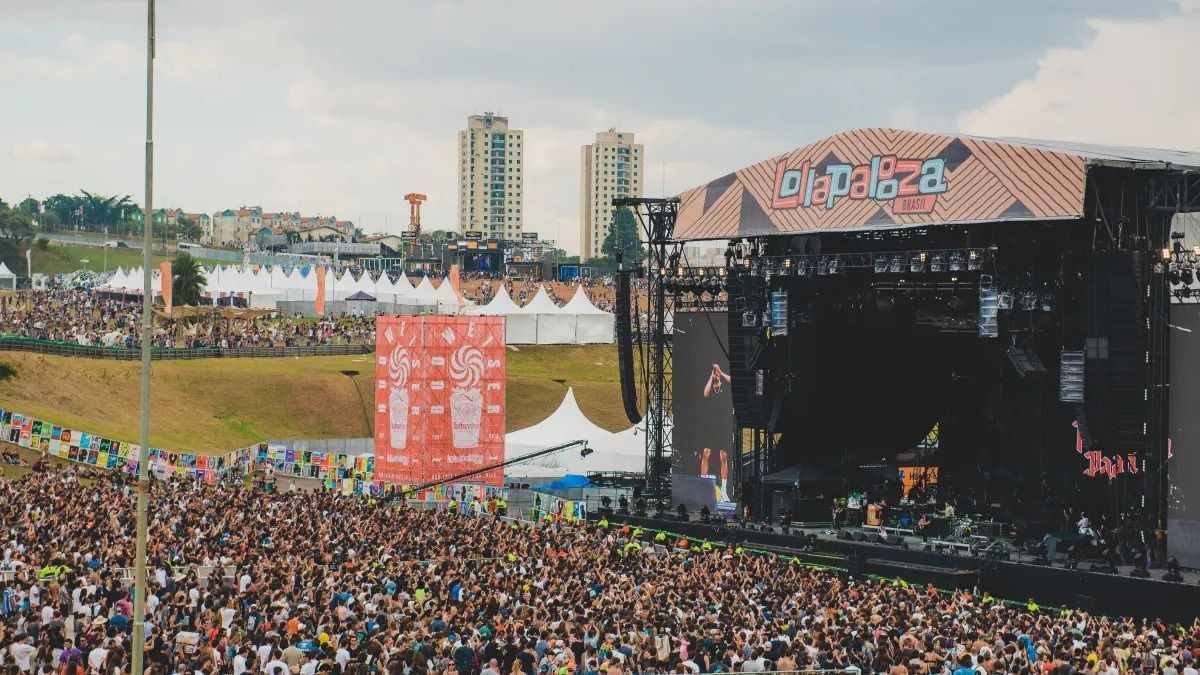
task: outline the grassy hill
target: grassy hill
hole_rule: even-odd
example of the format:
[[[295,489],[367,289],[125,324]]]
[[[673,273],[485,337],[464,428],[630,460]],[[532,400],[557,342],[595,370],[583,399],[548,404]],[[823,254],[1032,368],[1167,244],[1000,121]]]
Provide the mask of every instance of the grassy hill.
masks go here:
[[[369,355],[340,357],[241,359],[205,359],[190,361],[156,361],[152,369],[152,445],[179,451],[223,451],[268,438],[362,437],[372,435],[370,413],[373,402],[373,359]],[[136,441],[138,436],[139,364],[19,353],[0,353],[0,372],[9,375],[0,381],[0,406],[121,440]],[[537,346],[508,351],[507,424],[511,431],[543,420],[557,406],[568,386],[574,387],[581,409],[598,424],[614,431],[627,426],[620,400],[615,348],[611,346]],[[360,371],[353,379],[339,372],[349,370]]]
[[[107,250],[107,270],[111,271],[119,267],[128,269],[141,266],[143,258],[141,249],[123,248],[106,248],[72,244],[50,243],[45,250],[34,245],[32,259],[34,273],[56,274],[72,272],[85,268],[94,272],[105,272],[105,254]],[[161,261],[174,259],[174,253],[164,255],[156,249],[152,254],[152,264],[156,265]],[[201,264],[213,264],[214,261],[200,259]],[[24,262],[21,266],[23,274]]]

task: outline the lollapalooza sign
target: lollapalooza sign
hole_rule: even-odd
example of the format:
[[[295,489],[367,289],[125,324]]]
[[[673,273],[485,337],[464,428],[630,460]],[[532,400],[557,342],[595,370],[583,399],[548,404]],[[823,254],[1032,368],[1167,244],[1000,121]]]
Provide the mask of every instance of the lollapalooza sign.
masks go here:
[[[932,212],[939,195],[948,191],[945,159],[939,157],[920,159],[902,158],[890,154],[872,156],[869,162],[856,165],[846,163],[826,164],[822,170],[810,160],[805,160],[796,165],[794,161],[782,160],[776,166],[772,207],[776,209],[805,208],[833,209],[840,200],[890,202],[893,214],[919,214]]]

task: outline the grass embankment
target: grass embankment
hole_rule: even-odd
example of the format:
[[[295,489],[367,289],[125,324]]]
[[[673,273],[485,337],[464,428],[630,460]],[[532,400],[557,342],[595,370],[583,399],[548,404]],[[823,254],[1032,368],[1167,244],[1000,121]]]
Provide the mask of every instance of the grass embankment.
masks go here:
[[[211,359],[153,362],[151,445],[178,451],[222,452],[268,438],[360,437],[371,435],[374,367],[371,355],[336,357],[240,359]],[[138,435],[139,363],[0,352],[0,364],[12,370],[9,377],[0,382],[0,407],[124,441],[136,441]],[[573,387],[582,410],[596,423],[613,431],[627,426],[621,404],[614,346],[537,346],[508,351],[507,425],[510,430],[526,427],[547,417],[559,403],[568,386]],[[352,379],[340,372],[352,370],[361,373]]]
[[[35,245],[33,249],[32,261],[34,273],[56,274],[73,272],[85,268],[94,272],[112,271],[119,267],[127,269],[141,266],[143,259],[142,250],[127,248],[107,248],[96,246],[50,243],[45,250]],[[164,255],[156,248],[152,253],[152,264],[156,265],[165,260],[174,260],[174,254]],[[218,264],[218,262],[200,259],[201,263],[207,265]],[[107,250],[107,268],[105,256]]]

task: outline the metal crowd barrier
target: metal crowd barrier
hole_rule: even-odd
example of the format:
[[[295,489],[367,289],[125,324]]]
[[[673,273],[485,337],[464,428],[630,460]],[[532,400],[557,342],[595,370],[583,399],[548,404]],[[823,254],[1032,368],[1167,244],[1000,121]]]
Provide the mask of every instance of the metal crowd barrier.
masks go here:
[[[214,358],[263,358],[317,356],[339,356],[368,354],[374,352],[374,345],[352,344],[338,344],[296,347],[267,347],[227,349],[216,347],[190,348],[157,348],[152,350],[152,358],[156,360],[168,360]],[[111,359],[118,360],[140,360],[140,349],[136,348],[89,346],[71,343],[0,335],[0,351],[17,351],[75,357]]]

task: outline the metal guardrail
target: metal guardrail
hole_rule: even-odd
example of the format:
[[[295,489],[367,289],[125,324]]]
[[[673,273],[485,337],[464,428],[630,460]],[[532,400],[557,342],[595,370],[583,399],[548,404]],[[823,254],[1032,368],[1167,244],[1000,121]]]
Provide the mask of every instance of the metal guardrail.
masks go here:
[[[152,350],[152,358],[156,360],[169,360],[215,358],[256,358],[359,355],[372,353],[375,345],[341,344],[295,347],[269,347],[226,349],[216,347],[194,348],[157,348]],[[82,345],[65,342],[42,340],[20,337],[0,336],[0,351],[18,351],[65,356],[121,360],[140,360],[140,350],[121,347],[109,347]]]

